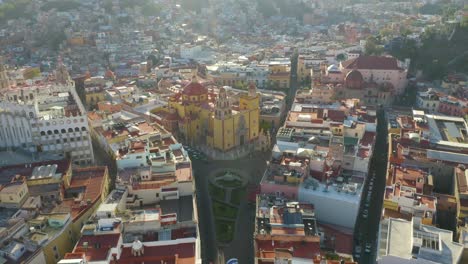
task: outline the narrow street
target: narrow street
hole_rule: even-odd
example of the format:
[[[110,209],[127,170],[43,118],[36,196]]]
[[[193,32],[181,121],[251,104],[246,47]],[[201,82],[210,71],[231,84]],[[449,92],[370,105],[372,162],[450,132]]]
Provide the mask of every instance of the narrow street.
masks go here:
[[[356,224],[354,239],[354,246],[359,245],[361,249],[360,257],[356,258],[360,264],[370,264],[375,263],[377,251],[377,242],[383,199],[383,194],[385,187],[387,164],[387,156],[388,146],[386,141],[388,133],[387,132],[386,122],[383,109],[378,114],[378,119],[377,134],[374,152],[371,162],[369,172],[369,177],[364,187],[360,211]],[[369,207],[365,208],[365,202],[369,193],[371,197]],[[371,253],[365,252],[366,245],[371,245]],[[373,180],[373,188],[371,192],[369,192],[369,182]],[[368,211],[368,217],[364,218],[362,213],[366,208]],[[354,256],[358,257],[358,252],[354,252]]]

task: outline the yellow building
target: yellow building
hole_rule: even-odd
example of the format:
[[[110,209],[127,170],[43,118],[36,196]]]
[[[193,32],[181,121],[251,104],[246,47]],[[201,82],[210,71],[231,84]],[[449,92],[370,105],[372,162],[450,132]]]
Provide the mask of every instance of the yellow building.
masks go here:
[[[276,61],[272,61],[269,65],[269,72],[268,80],[275,86],[279,88],[288,89],[290,86],[290,78],[291,72],[290,63],[288,62]]]
[[[300,55],[299,57],[298,55],[297,74],[297,80],[300,82],[304,82],[307,80],[311,80],[312,76],[312,65],[309,61],[306,56],[302,55]]]
[[[208,90],[194,78],[184,89],[183,92],[172,97],[169,101],[169,106],[170,112],[165,119],[165,127],[170,130],[188,143],[196,145],[205,145],[212,148],[223,151],[227,151],[240,146],[248,144],[258,139],[259,129],[259,112],[260,96],[257,94],[255,85],[251,84],[248,93],[240,96],[238,107],[232,106],[224,88],[220,88],[217,98],[214,93],[208,93]]]
[[[45,257],[46,263],[56,263],[68,252],[73,248],[76,239],[73,238],[72,229],[72,220],[69,213],[52,213],[48,214],[41,214],[27,223],[32,231],[25,236],[27,243],[36,246],[41,246]]]
[[[27,185],[25,180],[21,179],[20,180],[6,184],[0,187],[0,207],[13,208],[20,208],[24,203],[28,197],[29,193]]]

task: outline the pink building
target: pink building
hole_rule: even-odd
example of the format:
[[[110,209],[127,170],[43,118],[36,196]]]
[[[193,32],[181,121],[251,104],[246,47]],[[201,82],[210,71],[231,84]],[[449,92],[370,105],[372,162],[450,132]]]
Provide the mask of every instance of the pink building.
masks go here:
[[[339,68],[344,77],[350,72],[354,70],[359,71],[362,75],[364,82],[373,82],[380,84],[391,83],[395,90],[395,94],[403,94],[407,84],[407,73],[410,61],[408,59],[403,62],[398,61],[396,58],[384,56],[367,56],[363,55],[356,58],[341,62]]]

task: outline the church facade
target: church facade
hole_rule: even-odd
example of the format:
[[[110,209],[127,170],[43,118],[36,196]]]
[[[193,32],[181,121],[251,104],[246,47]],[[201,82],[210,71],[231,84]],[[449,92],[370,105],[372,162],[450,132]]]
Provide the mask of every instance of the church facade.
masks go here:
[[[225,89],[220,87],[218,95],[211,92],[194,78],[189,84],[185,86],[182,92],[177,94],[170,98],[168,105],[169,112],[165,117],[164,124],[170,131],[179,136],[180,139],[191,145],[204,145],[219,151],[228,151],[236,148],[242,146],[255,143],[259,136],[260,97],[257,93],[255,85],[250,84],[248,93],[241,95],[237,105],[232,105],[232,98],[229,98]]]

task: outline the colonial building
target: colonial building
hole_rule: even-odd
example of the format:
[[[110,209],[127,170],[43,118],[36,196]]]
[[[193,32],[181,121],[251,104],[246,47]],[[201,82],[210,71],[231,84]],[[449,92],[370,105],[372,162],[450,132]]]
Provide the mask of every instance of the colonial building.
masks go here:
[[[343,75],[345,76],[352,71],[357,71],[361,73],[362,77],[365,82],[374,82],[379,85],[383,85],[389,82],[394,88],[395,94],[399,95],[403,94],[407,84],[407,74],[410,62],[408,58],[403,63],[393,57],[379,56],[358,56],[360,57],[341,62],[339,68]]]
[[[15,85],[9,85],[3,66],[0,66],[0,77],[2,85],[0,92],[0,149],[14,149],[21,148],[31,152],[45,152],[58,155],[71,157],[76,164],[91,164],[93,160],[93,153],[86,115],[86,111],[77,94],[72,80],[63,64],[59,62],[54,80],[43,80],[37,81],[33,84]]]
[[[339,66],[335,65],[328,65],[325,63],[320,64],[320,71],[313,75],[313,80],[311,90],[319,93],[317,101],[324,103],[331,99],[338,99],[336,100],[351,98],[359,99],[362,104],[369,105],[391,105],[394,97],[403,94],[407,84],[407,72],[409,65],[409,60],[401,62],[392,57],[376,56],[360,56],[349,60],[341,62]],[[326,96],[320,95],[324,91]],[[302,95],[305,96],[313,96],[311,95]]]
[[[248,93],[241,95],[237,105],[232,105],[231,99],[224,88],[220,88],[218,95],[212,92],[208,92],[208,89],[194,78],[189,84],[185,86],[182,92],[175,95],[169,100],[169,111],[164,121],[164,125],[172,132],[179,135],[179,137],[189,144],[204,145],[222,151],[227,151],[240,146],[248,144],[258,139],[259,129],[259,113],[260,97],[257,93],[255,85],[251,83]]]

